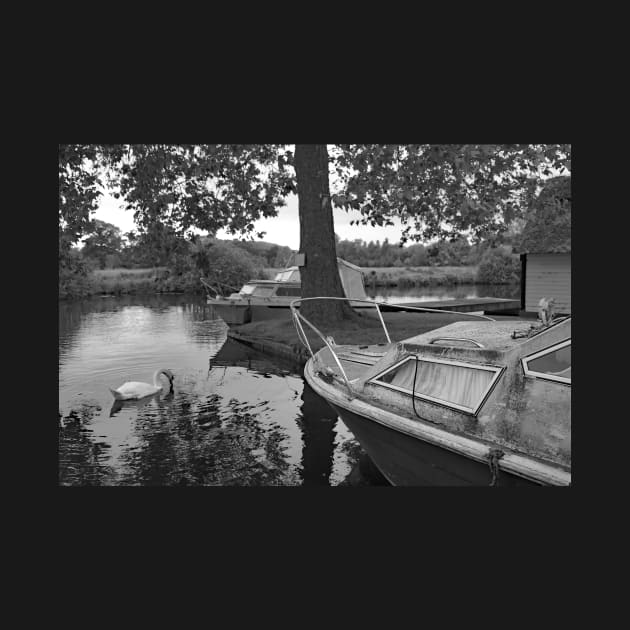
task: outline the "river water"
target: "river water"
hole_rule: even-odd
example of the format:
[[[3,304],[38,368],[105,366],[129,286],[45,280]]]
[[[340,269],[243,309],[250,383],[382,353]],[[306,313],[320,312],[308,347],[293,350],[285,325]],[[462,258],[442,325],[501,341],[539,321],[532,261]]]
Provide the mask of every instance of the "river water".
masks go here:
[[[378,301],[397,303],[431,301],[454,299],[463,299],[489,297],[511,299],[520,299],[520,285],[516,284],[504,285],[474,284],[470,285],[441,286],[416,288],[380,287],[366,288],[366,292],[369,297]]]
[[[93,299],[59,303],[59,421],[59,481],[60,485],[296,485],[386,485],[347,428],[328,405],[303,380],[301,367],[276,357],[266,356],[228,338],[226,324],[213,316],[203,296],[159,295]],[[141,402],[115,403],[110,390],[127,381],[153,382],[153,372],[162,367],[175,373],[173,393],[163,392]],[[412,289],[403,294],[381,291],[377,298],[389,301],[445,299],[443,291]],[[468,286],[466,296],[475,290]]]

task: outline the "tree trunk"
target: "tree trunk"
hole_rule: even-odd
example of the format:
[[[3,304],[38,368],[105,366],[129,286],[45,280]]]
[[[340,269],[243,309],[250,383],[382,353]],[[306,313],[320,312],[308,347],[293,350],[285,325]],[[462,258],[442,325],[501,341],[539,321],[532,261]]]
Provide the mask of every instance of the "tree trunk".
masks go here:
[[[306,145],[296,144],[294,164],[296,173],[299,205],[300,231],[300,252],[305,254],[305,266],[300,268],[302,291],[302,297],[345,297],[337,266],[332,205],[330,199],[328,168],[328,157],[326,145]],[[346,319],[354,319],[354,312],[347,303],[334,300],[320,300],[302,303],[299,311],[313,323],[321,325]]]

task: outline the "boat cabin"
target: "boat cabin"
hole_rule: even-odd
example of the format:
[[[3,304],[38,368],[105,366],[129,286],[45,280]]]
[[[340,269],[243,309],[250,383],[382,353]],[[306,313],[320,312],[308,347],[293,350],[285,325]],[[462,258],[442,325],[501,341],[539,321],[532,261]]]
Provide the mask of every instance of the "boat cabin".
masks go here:
[[[487,445],[549,465],[560,472],[547,478],[563,481],[570,478],[571,456],[571,317],[559,318],[548,325],[533,325],[527,321],[461,321],[401,341],[375,345],[328,345],[315,354],[308,369],[309,382],[317,391],[350,415],[350,423],[359,415],[408,434],[419,431],[429,436],[437,429]]]

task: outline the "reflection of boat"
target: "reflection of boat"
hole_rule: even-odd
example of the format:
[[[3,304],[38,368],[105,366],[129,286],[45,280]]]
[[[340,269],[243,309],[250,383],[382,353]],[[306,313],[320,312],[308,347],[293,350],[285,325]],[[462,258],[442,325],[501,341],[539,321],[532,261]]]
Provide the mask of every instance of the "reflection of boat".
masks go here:
[[[274,280],[250,280],[238,291],[224,297],[219,290],[201,279],[202,283],[207,291],[207,302],[227,324],[242,324],[260,320],[290,317],[290,303],[301,295],[301,283],[299,267],[293,265],[276,274]],[[340,278],[346,297],[356,300],[365,300],[366,296],[362,272],[360,268],[337,257]],[[364,305],[360,302],[359,307]]]
[[[249,346],[228,337],[223,344],[218,352],[210,360],[210,367],[228,367],[235,366],[244,367],[250,370],[256,370],[262,373],[297,374],[301,372],[301,365],[293,361],[277,356],[272,359],[266,354]]]
[[[571,478],[571,318],[566,318],[536,328],[526,321],[495,321],[479,315],[484,321],[462,321],[397,342],[392,342],[383,320],[387,343],[378,345],[339,345],[328,339],[293,307],[292,312],[299,334],[312,355],[305,367],[305,378],[314,390],[331,404],[388,480],[395,485],[488,485],[519,485],[524,484],[569,485]],[[313,352],[304,333],[303,322],[313,329],[325,344],[317,353]]]

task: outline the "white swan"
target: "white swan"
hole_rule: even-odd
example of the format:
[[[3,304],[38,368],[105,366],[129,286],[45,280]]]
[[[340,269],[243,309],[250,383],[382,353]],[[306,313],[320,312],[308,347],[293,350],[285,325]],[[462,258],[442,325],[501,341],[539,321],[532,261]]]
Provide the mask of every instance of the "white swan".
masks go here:
[[[154,385],[148,383],[140,382],[127,382],[116,389],[109,388],[116,400],[126,400],[139,399],[159,392],[162,388],[159,378],[160,374],[164,374],[169,379],[171,392],[173,389],[173,382],[174,376],[170,370],[166,369],[159,369],[154,373],[153,377]]]

